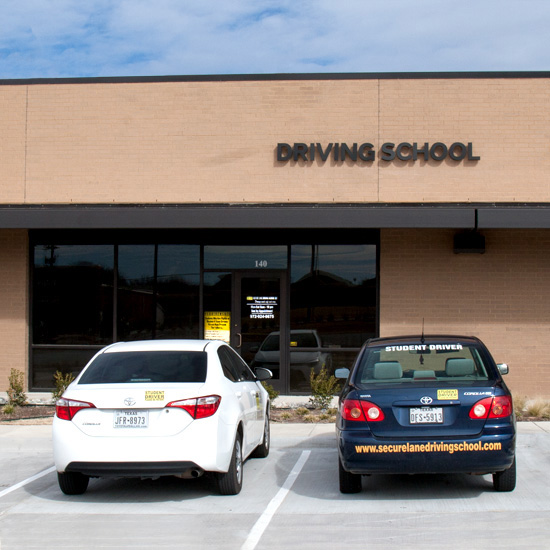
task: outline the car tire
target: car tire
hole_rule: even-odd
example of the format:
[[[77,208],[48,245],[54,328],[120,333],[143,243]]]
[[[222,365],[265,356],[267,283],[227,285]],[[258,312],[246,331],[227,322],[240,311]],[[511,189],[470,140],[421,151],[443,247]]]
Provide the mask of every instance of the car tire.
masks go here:
[[[88,486],[89,480],[89,476],[76,472],[67,472],[61,473],[57,472],[59,487],[64,494],[69,495],[79,495],[84,493]]]
[[[269,455],[270,445],[270,425],[269,416],[267,413],[266,415],[262,440],[262,441],[256,448],[253,452],[251,456],[255,458],[265,458]]]
[[[238,433],[236,437],[228,472],[224,473],[218,473],[217,475],[219,491],[221,495],[235,495],[241,492],[243,478],[242,439],[241,435]]]
[[[493,485],[495,490],[499,492],[509,492],[514,490],[516,485],[516,462],[515,458],[510,468],[501,472],[497,472],[493,474]]]
[[[352,494],[361,492],[362,488],[362,484],[361,475],[348,472],[343,468],[340,457],[338,461],[339,469],[339,482],[340,492],[344,494]]]

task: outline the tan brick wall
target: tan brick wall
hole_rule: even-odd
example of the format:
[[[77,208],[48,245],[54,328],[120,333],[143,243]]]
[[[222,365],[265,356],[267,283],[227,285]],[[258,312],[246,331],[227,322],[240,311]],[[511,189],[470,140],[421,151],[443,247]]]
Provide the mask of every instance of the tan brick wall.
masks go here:
[[[0,203],[20,203],[25,202],[25,190],[24,186],[25,170],[25,159],[26,109],[26,100],[27,88],[22,86],[0,86]]]
[[[0,151],[3,175],[0,185],[0,203],[31,203],[324,202],[550,201],[550,187],[546,182],[550,164],[547,130],[550,124],[549,79],[472,79],[288,81],[58,84],[0,87]],[[275,149],[278,142],[294,143],[371,142],[377,151],[382,142],[472,143],[480,161],[348,162],[276,163]]]
[[[392,229],[381,232],[380,277],[380,336],[421,333],[423,318],[426,333],[446,333],[478,336],[487,344],[497,362],[507,362],[511,369],[505,381],[515,393],[532,397],[539,396],[550,397],[550,230],[495,230],[483,232],[486,237],[486,254],[453,254],[453,230],[402,230]]]
[[[8,378],[12,368],[22,371],[28,377],[28,251],[28,245],[27,232],[23,230],[0,230],[0,350],[0,392],[5,392],[9,386]]]

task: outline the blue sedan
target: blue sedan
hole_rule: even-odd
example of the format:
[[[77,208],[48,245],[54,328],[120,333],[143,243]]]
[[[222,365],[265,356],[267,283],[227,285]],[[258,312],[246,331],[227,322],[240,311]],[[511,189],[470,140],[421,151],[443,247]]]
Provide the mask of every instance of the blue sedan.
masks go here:
[[[352,369],[338,369],[335,376],[346,379],[340,398],[336,425],[338,442],[340,492],[345,493],[361,492],[362,485],[361,476],[375,474],[408,474],[453,473],[492,474],[494,488],[498,491],[513,491],[516,483],[516,467],[515,454],[516,426],[511,394],[501,376],[509,371],[506,364],[497,365],[483,343],[478,338],[450,336],[418,336],[370,339],[362,348]]]

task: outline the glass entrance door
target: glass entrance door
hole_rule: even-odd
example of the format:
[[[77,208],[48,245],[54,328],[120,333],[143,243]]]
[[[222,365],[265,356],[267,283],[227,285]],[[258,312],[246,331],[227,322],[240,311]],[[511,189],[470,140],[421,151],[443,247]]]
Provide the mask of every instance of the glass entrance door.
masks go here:
[[[288,346],[281,346],[281,342],[288,342],[288,315],[286,285],[286,270],[264,270],[258,271],[228,270],[224,272],[205,272],[203,292],[204,302],[204,338],[224,340],[232,346],[252,368],[261,366],[270,369],[273,373],[273,378],[268,382],[279,392],[288,392]]]
[[[233,288],[233,316],[231,340],[232,345],[252,368],[261,366],[269,369],[274,373],[270,384],[279,391],[285,391],[287,375],[287,359],[286,346],[281,346],[281,342],[286,342],[287,323],[283,322],[286,317],[286,296],[284,282],[285,272],[255,272],[235,272]]]

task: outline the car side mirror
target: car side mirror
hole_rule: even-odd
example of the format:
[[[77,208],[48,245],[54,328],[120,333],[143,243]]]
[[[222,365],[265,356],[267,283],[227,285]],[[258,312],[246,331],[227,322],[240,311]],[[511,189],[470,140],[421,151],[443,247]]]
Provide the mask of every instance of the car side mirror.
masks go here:
[[[345,368],[339,368],[335,370],[335,372],[334,376],[338,379],[346,379],[348,378],[350,373],[349,369]]]
[[[505,375],[509,373],[509,368],[507,364],[503,363],[501,364],[497,364],[497,367],[501,375]]]
[[[255,375],[257,379],[261,381],[271,379],[273,375],[272,371],[266,368],[260,367],[256,367],[254,371],[255,371]]]

